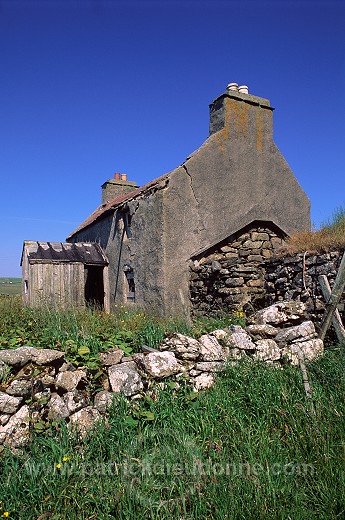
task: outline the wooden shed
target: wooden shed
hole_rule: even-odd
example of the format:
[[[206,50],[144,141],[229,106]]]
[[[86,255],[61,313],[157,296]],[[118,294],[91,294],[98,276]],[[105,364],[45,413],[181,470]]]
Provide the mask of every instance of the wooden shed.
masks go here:
[[[87,305],[96,305],[108,311],[110,306],[109,297],[108,264],[107,257],[98,243],[75,243],[24,241],[21,263],[22,267],[22,295],[24,304],[31,306],[45,304],[62,308],[72,307],[72,306],[81,308]]]

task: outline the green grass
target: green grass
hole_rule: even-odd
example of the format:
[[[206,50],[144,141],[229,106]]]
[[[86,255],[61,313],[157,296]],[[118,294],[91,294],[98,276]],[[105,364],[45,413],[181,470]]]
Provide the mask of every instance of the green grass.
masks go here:
[[[21,278],[0,278],[0,295],[8,295],[10,296],[17,295],[21,294]]]
[[[164,389],[156,385],[144,399],[130,401],[119,396],[104,423],[86,438],[80,439],[68,432],[64,424],[39,435],[34,433],[31,444],[19,454],[1,452],[0,479],[0,506],[14,519],[86,520],[115,518],[120,519],[242,520],[253,519],[292,520],[341,519],[345,517],[344,474],[345,439],[345,351],[336,347],[308,366],[317,417],[309,415],[300,374],[297,368],[288,367],[281,370],[262,363],[241,362],[218,377],[216,387],[196,395],[183,383],[179,389],[168,383]],[[122,308],[117,315],[108,316],[101,313],[67,314],[25,309],[14,299],[10,305],[0,307],[0,321],[5,322],[5,332],[17,326],[24,330],[31,320],[31,334],[45,346],[50,333],[64,342],[63,333],[77,342],[88,334],[89,347],[101,348],[100,331],[106,336],[126,330],[133,334],[134,344],[140,334],[155,345],[164,328],[178,327],[172,321],[134,315]],[[44,315],[48,331],[43,331]]]

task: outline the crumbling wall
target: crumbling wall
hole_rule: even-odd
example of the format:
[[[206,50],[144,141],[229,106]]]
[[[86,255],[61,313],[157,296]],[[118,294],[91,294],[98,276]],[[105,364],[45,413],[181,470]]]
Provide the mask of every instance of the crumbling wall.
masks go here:
[[[318,279],[319,275],[326,275],[331,287],[333,287],[342,256],[344,251],[334,251],[332,252],[316,254],[308,253],[299,253],[282,257],[273,257],[265,262],[265,304],[286,300],[302,301],[306,306],[306,317],[315,321],[316,325],[320,322],[325,308],[325,302]],[[345,293],[339,305],[339,311],[344,316]]]
[[[282,246],[284,238],[281,232],[273,225],[261,223],[251,225],[191,261],[190,287],[191,301],[193,314],[213,315],[229,311],[238,306],[244,307],[249,304],[254,307],[261,307],[265,297],[265,260],[271,257],[275,249]]]
[[[284,238],[271,228],[267,226],[248,229],[243,233],[216,246],[201,257],[192,260],[190,268],[190,294],[193,314],[215,316],[242,306],[249,311],[281,301],[300,301],[306,305],[305,318],[314,320],[316,324],[320,324],[325,308],[325,301],[318,279],[319,275],[326,275],[332,289],[344,251],[336,251],[318,254],[302,253],[280,256],[274,251],[282,245]],[[338,308],[344,319],[345,294]]]

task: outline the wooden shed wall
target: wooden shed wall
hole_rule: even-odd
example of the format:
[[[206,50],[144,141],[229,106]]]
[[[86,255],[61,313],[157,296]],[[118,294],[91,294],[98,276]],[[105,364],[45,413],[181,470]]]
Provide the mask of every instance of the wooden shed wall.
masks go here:
[[[31,263],[29,266],[29,283],[28,290],[29,296],[28,301],[29,305],[38,305],[46,303],[50,305],[55,305],[61,308],[65,308],[71,306],[83,307],[85,305],[84,292],[84,265],[81,263],[54,263]]]

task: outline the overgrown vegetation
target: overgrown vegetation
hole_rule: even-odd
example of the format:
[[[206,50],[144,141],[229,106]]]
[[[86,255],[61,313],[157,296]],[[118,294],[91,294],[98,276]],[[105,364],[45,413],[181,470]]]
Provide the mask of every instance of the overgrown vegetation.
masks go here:
[[[283,251],[285,253],[290,253],[307,251],[312,253],[317,252],[322,252],[340,249],[345,247],[345,206],[336,209],[330,219],[321,226],[319,230],[296,233],[289,238],[286,246]]]
[[[40,434],[34,431],[31,444],[18,455],[2,450],[0,470],[0,514],[8,513],[8,518],[16,519],[89,520],[99,518],[176,520],[303,519],[335,519],[345,517],[344,485],[345,427],[345,350],[336,348],[326,352],[325,356],[309,365],[309,374],[314,393],[315,418],[309,414],[299,370],[289,366],[281,370],[262,363],[244,362],[228,367],[211,390],[195,394],[187,386],[166,382],[152,387],[149,393],[141,399],[131,401],[121,396],[117,397],[104,423],[82,440],[68,430],[63,423]],[[35,346],[67,349],[73,358],[71,344],[75,349],[88,348],[90,356],[96,357],[97,352],[122,343],[125,348],[137,349],[142,342],[156,346],[167,329],[198,335],[212,327],[225,326],[230,321],[243,320],[243,316],[233,316],[216,322],[200,321],[190,330],[172,320],[164,320],[119,308],[115,316],[90,310],[70,313],[24,308],[17,299],[0,299],[1,348],[15,347],[28,342]]]
[[[201,319],[195,322],[192,327],[187,327],[185,323],[172,318],[166,319],[148,315],[144,312],[131,311],[124,306],[115,306],[111,314],[99,310],[89,309],[68,311],[52,310],[46,307],[33,309],[22,305],[20,298],[14,297],[10,298],[0,297],[0,349],[9,348],[16,348],[23,345],[29,345],[39,348],[54,348],[66,352],[66,358],[77,365],[87,364],[92,369],[98,364],[98,353],[113,348],[122,348],[127,355],[138,351],[143,344],[154,348],[158,346],[167,332],[181,332],[196,337],[215,329],[229,326],[232,323],[243,323],[244,318],[243,313],[237,311],[227,317],[207,319]]]

